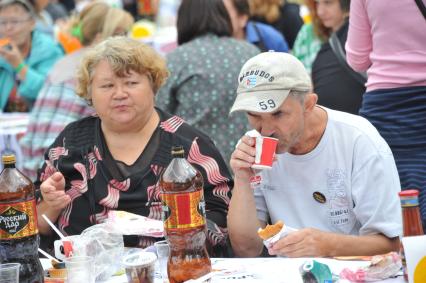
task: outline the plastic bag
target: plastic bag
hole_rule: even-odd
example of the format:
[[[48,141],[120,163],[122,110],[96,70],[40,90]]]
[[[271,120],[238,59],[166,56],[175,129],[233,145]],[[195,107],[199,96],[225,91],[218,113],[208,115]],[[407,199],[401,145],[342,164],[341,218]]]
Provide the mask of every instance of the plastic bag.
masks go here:
[[[85,251],[86,255],[95,256],[96,276],[96,280],[105,280],[112,276],[115,272],[121,268],[120,262],[124,248],[123,238],[121,234],[111,233],[105,224],[98,224],[85,229],[80,236],[80,240],[85,243],[85,249],[80,249]],[[74,246],[74,254],[78,254],[79,250]]]
[[[371,260],[371,264],[365,267],[361,267],[354,271],[348,268],[343,269],[340,274],[340,279],[345,279],[354,282],[358,283],[363,282],[367,282],[380,281],[392,277],[396,275],[400,272],[402,265],[401,260],[398,254],[394,252],[383,255],[373,256]]]
[[[122,267],[120,263],[124,248],[123,237],[121,234],[112,233],[105,224],[98,224],[85,229],[81,235],[76,235],[67,237],[63,240],[59,240],[55,241],[55,256],[58,258],[65,259],[63,252],[67,246],[68,251],[67,256],[92,256],[95,260],[95,268],[96,280],[106,280]]]

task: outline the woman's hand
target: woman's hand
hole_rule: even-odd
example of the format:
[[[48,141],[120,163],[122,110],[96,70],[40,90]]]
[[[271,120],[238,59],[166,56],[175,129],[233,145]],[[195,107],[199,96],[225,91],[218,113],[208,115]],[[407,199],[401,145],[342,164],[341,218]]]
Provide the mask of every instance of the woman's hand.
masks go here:
[[[56,172],[41,184],[40,188],[42,196],[43,196],[43,200],[49,208],[55,211],[60,211],[68,205],[71,201],[70,196],[65,193],[65,180],[63,176],[60,172]]]
[[[10,46],[10,48],[4,47],[0,48],[0,56],[7,60],[11,66],[15,69],[23,62],[23,57],[20,51],[14,42],[9,42],[11,43],[7,46]]]

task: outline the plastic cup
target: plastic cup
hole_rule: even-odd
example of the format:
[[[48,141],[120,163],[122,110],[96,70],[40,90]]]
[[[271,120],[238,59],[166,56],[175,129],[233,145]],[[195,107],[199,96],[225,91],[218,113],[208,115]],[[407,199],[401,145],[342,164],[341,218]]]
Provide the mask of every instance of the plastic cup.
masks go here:
[[[94,258],[89,256],[76,256],[74,257],[68,258],[65,260],[65,264],[67,272],[67,283],[83,283],[81,282],[90,283],[94,283],[96,278],[95,271],[95,265]]]
[[[0,282],[3,283],[19,283],[19,277],[20,263],[7,263],[5,264],[0,264]]]
[[[255,147],[256,151],[255,160],[254,164],[251,167],[255,169],[268,169],[272,168],[272,166],[274,159],[276,148],[278,143],[278,139],[270,137],[265,137],[261,136],[259,137],[255,137]]]
[[[154,283],[155,273],[155,263],[158,257],[154,253],[146,252],[141,249],[141,251],[135,252],[128,255],[124,257],[122,262],[125,268],[127,279],[129,283]]]
[[[170,252],[170,247],[167,241],[163,240],[164,241],[159,241],[154,243],[156,250],[159,262],[160,271],[162,278],[163,282],[169,282],[168,278],[167,267],[168,260]]]

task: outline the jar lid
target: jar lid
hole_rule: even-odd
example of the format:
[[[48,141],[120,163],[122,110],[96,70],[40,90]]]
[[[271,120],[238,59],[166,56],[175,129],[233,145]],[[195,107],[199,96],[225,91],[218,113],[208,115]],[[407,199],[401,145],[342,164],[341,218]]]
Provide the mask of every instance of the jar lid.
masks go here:
[[[154,253],[148,252],[142,250],[139,252],[135,252],[128,255],[124,257],[122,262],[124,266],[133,267],[141,267],[148,266],[152,264],[157,260],[157,256]]]
[[[399,192],[399,196],[402,197],[418,196],[419,195],[419,191],[415,189],[409,189],[411,190],[406,190]]]
[[[15,155],[11,154],[7,154],[9,155],[3,155],[2,158],[2,163],[5,164],[12,164],[16,162],[16,160]]]

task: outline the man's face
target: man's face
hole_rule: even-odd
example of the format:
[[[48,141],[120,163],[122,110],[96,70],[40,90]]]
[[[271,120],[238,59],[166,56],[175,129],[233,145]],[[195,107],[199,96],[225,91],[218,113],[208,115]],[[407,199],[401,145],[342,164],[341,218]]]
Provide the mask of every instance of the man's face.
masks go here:
[[[247,112],[248,119],[251,126],[259,132],[263,136],[268,136],[278,138],[277,153],[292,152],[299,147],[304,130],[305,118],[305,107],[302,102],[293,96],[289,96],[276,111],[269,113]]]

